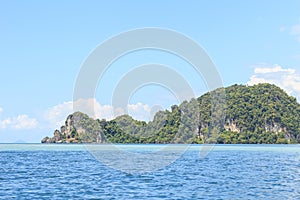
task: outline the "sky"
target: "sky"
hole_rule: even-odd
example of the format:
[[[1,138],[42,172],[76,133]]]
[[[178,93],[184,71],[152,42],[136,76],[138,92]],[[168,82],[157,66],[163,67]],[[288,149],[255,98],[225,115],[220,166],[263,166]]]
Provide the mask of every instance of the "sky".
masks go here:
[[[263,82],[274,83],[299,100],[300,99],[300,1],[275,1],[271,0],[259,1],[208,0],[190,1],[160,1],[156,0],[150,1],[67,1],[32,1],[0,0],[0,9],[0,143],[13,142],[39,142],[45,136],[52,136],[54,129],[60,128],[69,113],[73,113],[73,99],[75,83],[82,67],[89,56],[97,47],[110,38],[126,31],[151,27],[172,30],[185,35],[201,46],[213,62],[222,79],[223,85],[242,84],[252,85]],[[199,96],[208,90],[205,79],[195,72],[191,65],[177,56],[166,52],[148,49],[134,52],[123,56],[111,64],[99,80],[94,97],[80,100],[79,104],[93,103],[95,110],[94,118],[105,118],[110,119],[114,116],[112,102],[115,89],[122,79],[138,66],[151,63],[158,63],[167,66],[186,80],[192,88],[194,96]],[[137,119],[149,120],[158,109],[169,109],[170,105],[180,103],[180,99],[167,87],[157,84],[142,85],[131,93],[130,99],[126,99],[128,106],[128,112]]]

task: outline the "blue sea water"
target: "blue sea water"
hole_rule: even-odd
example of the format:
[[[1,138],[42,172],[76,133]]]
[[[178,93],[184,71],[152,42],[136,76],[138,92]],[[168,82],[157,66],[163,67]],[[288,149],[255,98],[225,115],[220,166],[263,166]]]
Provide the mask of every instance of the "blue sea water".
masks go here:
[[[84,145],[11,144],[0,144],[0,199],[300,199],[300,146],[296,145],[216,145],[211,152],[204,157],[199,157],[200,145],[193,145],[180,157],[174,162],[161,169],[149,173],[133,174],[114,169],[95,159],[86,149]],[[160,148],[162,146],[149,145],[128,145],[132,149]]]

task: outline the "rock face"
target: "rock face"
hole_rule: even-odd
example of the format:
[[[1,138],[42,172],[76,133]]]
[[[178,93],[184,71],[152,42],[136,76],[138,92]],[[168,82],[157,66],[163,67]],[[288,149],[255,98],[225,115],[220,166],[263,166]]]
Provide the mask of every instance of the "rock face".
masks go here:
[[[101,143],[104,141],[104,137],[101,128],[100,124],[98,121],[91,118],[87,115],[80,112],[75,112],[67,117],[66,122],[65,120],[65,125],[61,126],[60,130],[55,130],[53,134],[54,136],[51,138],[47,136],[47,137],[43,138],[41,142],[44,143],[88,143],[98,141],[96,142]]]
[[[44,138],[41,140],[41,143],[51,143],[51,138],[49,138],[48,136]]]
[[[265,132],[276,133],[287,132],[286,128],[282,128],[280,124],[278,123],[265,123],[264,130]],[[236,133],[240,133],[241,131],[238,127],[237,123],[233,120],[231,119],[227,119],[227,123],[224,125],[224,129],[227,131],[236,132]]]
[[[282,128],[280,124],[278,123],[270,123],[272,124],[268,123],[270,124],[265,124],[265,131],[268,132],[280,133],[281,132],[287,132],[286,128]]]
[[[227,131],[230,131],[240,133],[240,129],[238,128],[236,123],[235,121],[231,119],[227,119],[227,123],[224,125],[224,129]]]

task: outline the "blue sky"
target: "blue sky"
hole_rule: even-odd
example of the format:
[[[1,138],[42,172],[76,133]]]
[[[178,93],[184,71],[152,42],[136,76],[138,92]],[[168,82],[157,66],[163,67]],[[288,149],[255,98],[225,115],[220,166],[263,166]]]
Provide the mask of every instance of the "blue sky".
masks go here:
[[[82,64],[91,52],[102,42],[113,36],[125,31],[146,27],[155,27],[171,29],[187,35],[204,48],[215,64],[223,80],[224,86],[228,86],[235,83],[242,84],[255,84],[261,82],[268,82],[277,84],[299,99],[300,95],[300,1],[154,1],[8,1],[2,0],[0,8],[0,89],[1,93],[0,110],[0,142],[14,142],[20,140],[28,142],[39,142],[44,135],[52,135],[53,130],[58,127],[72,110],[72,104],[74,85]],[[188,65],[177,57],[161,52],[145,51],[133,53],[121,59],[113,65],[100,82],[96,93],[97,117],[108,117],[110,109],[109,104],[113,89],[120,78],[134,66],[149,62],[162,63],[171,66],[189,81],[197,96],[208,90],[202,80],[197,78]],[[155,108],[168,108],[171,104],[179,102],[166,89],[153,85],[144,87],[134,93],[129,102],[129,111],[138,118],[147,120],[149,116],[145,114]]]

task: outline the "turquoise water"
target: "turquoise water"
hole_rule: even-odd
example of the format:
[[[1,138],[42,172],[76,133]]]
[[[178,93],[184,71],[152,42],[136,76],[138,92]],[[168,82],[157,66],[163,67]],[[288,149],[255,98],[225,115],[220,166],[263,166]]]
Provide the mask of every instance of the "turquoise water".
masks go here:
[[[204,157],[199,157],[202,146],[191,146],[178,160],[163,168],[150,173],[134,174],[127,173],[108,167],[103,163],[96,160],[83,145],[11,144],[0,144],[0,199],[120,199],[300,199],[300,145],[217,145]],[[120,145],[119,148],[141,153],[161,149],[163,145]],[[104,148],[99,150],[105,154],[110,152]]]

